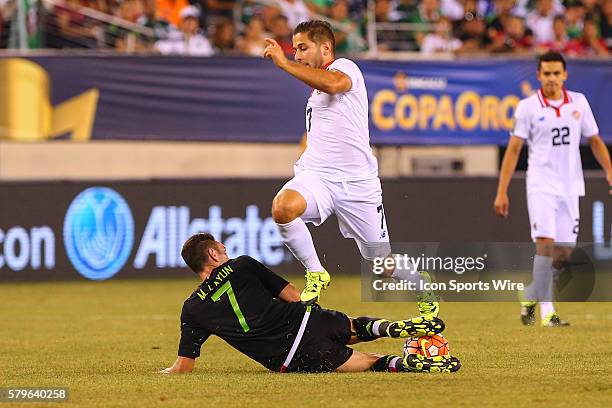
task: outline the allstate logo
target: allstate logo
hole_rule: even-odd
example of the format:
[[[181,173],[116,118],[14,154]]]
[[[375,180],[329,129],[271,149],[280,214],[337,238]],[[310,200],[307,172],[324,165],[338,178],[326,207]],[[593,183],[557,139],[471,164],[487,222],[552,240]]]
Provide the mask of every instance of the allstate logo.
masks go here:
[[[94,280],[108,279],[117,273],[125,263],[130,255],[134,239],[134,221],[129,207],[123,197],[113,190],[105,187],[92,187],[81,192],[73,201],[69,207],[64,220],[63,232],[64,242],[69,260],[78,272],[87,278]]]

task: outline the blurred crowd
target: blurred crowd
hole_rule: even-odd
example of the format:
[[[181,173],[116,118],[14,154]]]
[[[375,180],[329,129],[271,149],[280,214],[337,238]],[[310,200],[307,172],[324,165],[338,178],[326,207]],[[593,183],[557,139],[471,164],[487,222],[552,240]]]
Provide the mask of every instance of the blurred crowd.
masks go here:
[[[112,48],[122,52],[155,52],[166,54],[207,56],[217,54],[237,54],[261,56],[267,37],[275,38],[288,55],[292,54],[291,34],[294,27],[301,21],[323,16],[333,20],[339,54],[366,51],[372,39],[368,25],[367,0],[275,0],[253,1],[219,0],[46,0],[41,4],[44,46],[48,48]],[[376,46],[379,51],[419,51],[425,54],[444,53],[510,53],[514,54],[539,53],[551,49],[563,52],[569,56],[607,56],[612,48],[612,0],[374,0],[371,5],[376,22]],[[6,47],[11,25],[18,0],[0,0],[0,47]]]

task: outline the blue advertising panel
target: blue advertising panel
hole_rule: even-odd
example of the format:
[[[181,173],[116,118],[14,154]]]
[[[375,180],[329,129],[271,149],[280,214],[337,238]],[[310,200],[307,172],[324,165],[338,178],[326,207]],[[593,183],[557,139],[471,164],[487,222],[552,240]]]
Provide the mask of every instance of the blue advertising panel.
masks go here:
[[[259,58],[235,57],[204,58],[148,56],[144,57],[99,56],[55,56],[0,59],[0,82],[12,85],[0,91],[0,129],[7,129],[8,138],[34,140],[68,137],[78,140],[172,140],[270,142],[298,142],[305,130],[305,108],[310,88],[274,66],[271,61]],[[513,122],[513,114],[519,100],[528,96],[538,88],[535,60],[469,60],[463,59],[454,61],[357,61],[365,77],[370,105],[370,131],[372,144],[446,144],[453,145],[476,144],[506,144]],[[612,144],[612,118],[608,113],[612,104],[612,60],[607,60],[569,61],[568,88],[585,94],[589,100],[603,137]]]

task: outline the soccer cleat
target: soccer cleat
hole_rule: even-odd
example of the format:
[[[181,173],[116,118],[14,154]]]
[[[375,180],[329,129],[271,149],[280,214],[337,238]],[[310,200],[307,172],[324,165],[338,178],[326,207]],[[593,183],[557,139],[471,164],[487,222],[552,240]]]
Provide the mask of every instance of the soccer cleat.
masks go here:
[[[559,327],[568,326],[570,325],[569,321],[562,320],[557,314],[553,312],[546,316],[542,321],[542,326],[545,327]]]
[[[307,271],[305,276],[306,278],[306,285],[300,296],[301,301],[305,304],[309,305],[317,302],[319,298],[321,290],[325,289],[329,286],[331,278],[329,273],[325,270],[321,272],[311,272]]]
[[[421,316],[410,319],[390,322],[386,328],[385,331],[389,337],[398,338],[402,338],[426,336],[430,336],[442,332],[445,328],[444,322],[438,318],[432,318]]]
[[[522,324],[526,326],[530,326],[534,325],[535,321],[535,308],[538,302],[532,301],[525,301],[521,303],[521,320]]]
[[[439,314],[439,303],[435,294],[431,290],[427,290],[418,295],[418,306],[420,315],[427,317],[437,318]],[[432,279],[427,271],[420,271],[419,273],[424,281],[431,283]]]
[[[427,357],[416,354],[407,354],[402,361],[402,366],[405,371],[418,372],[455,372],[459,370],[461,366],[460,360],[456,357],[448,355],[444,356]]]

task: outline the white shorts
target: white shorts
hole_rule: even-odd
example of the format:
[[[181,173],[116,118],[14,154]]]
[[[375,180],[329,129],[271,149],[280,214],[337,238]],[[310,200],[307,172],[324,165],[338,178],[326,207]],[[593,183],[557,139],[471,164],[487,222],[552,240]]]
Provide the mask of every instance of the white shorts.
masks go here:
[[[533,242],[537,238],[552,238],[555,242],[560,243],[575,244],[578,236],[579,228],[579,196],[559,196],[548,193],[536,192],[527,192],[527,198],[528,208],[531,231],[531,235]]]
[[[390,254],[391,250],[382,200],[382,190],[379,178],[374,178],[356,181],[338,182],[326,180],[306,170],[300,170],[295,176],[283,186],[281,190],[288,189],[297,191],[304,197],[307,203],[307,209],[301,217],[305,222],[310,222],[317,226],[321,224],[333,213],[337,216],[340,231],[345,238],[351,238],[355,240],[364,259],[371,260],[377,257],[384,257]]]

